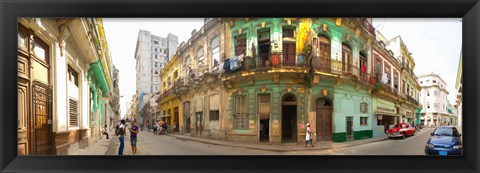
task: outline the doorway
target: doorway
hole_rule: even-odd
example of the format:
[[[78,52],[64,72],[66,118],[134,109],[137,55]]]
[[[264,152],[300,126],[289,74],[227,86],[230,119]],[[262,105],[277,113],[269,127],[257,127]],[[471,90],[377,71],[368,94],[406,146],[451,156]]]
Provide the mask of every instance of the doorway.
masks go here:
[[[52,148],[52,143],[51,136],[52,132],[51,113],[51,92],[52,94],[51,87],[38,81],[34,81],[33,86],[33,108],[34,114],[33,112],[34,118],[34,134],[35,138],[34,143],[36,154],[41,155],[47,155],[51,154]]]
[[[198,135],[202,135],[203,129],[203,112],[197,112],[196,115],[196,134]]]
[[[173,131],[175,132],[179,132],[179,111],[178,107],[174,107],[174,127]]]
[[[346,117],[346,135],[347,141],[354,140],[353,122],[353,117]]]
[[[259,141],[262,142],[269,142],[269,132],[270,112],[270,94],[261,94],[259,95],[258,96],[258,110],[260,126],[259,129]]]
[[[282,101],[282,119],[281,123],[282,129],[282,143],[297,142],[297,108],[296,97],[291,94],[287,94]]]
[[[270,28],[266,28],[258,31],[258,52],[259,50],[258,57],[258,66],[259,68],[263,68],[266,67],[266,61],[270,60],[269,59],[270,47]]]
[[[184,111],[183,109],[184,113],[183,114],[185,118],[185,133],[191,133],[191,126],[190,109],[190,102],[188,101],[184,103]]]
[[[316,102],[316,127],[317,141],[331,141],[332,139],[332,106],[332,101],[328,99],[318,99]]]

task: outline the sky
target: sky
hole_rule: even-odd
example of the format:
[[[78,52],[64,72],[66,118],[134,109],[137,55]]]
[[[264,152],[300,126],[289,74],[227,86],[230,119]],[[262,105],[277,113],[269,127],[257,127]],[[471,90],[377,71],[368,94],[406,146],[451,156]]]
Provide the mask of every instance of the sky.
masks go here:
[[[461,18],[437,19],[423,19],[413,18],[409,19],[373,18],[373,26],[383,34],[388,39],[394,38],[395,36],[400,35],[407,46],[413,57],[416,64],[414,72],[417,75],[434,72],[439,74],[446,83],[449,94],[448,98],[450,103],[454,103],[455,97],[455,84],[461,48],[462,28]],[[203,18],[141,18],[103,18],[106,37],[112,56],[112,62],[119,71],[119,75],[120,97],[121,113],[123,117],[127,110],[127,102],[131,101],[132,95],[136,93],[135,84],[136,75],[134,54],[139,29],[151,31],[153,35],[165,37],[170,33],[179,36],[179,43],[189,39],[193,29],[199,30],[203,24]]]

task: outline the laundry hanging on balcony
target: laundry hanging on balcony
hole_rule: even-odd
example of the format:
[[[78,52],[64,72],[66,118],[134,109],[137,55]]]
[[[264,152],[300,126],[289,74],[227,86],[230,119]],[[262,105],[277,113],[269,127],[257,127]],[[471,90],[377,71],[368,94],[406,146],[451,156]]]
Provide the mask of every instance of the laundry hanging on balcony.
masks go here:
[[[231,58],[230,61],[230,70],[231,70],[233,71],[238,69],[239,68],[238,64],[239,60],[238,62],[238,56],[235,56]]]

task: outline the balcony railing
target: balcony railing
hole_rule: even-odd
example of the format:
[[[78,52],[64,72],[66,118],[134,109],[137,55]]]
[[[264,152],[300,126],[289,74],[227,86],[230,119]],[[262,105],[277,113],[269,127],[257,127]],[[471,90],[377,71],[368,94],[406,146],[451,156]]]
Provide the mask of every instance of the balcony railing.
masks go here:
[[[168,89],[162,92],[163,93],[159,96],[158,100],[161,101],[169,96],[173,95],[174,93],[175,95],[175,87],[172,87]]]

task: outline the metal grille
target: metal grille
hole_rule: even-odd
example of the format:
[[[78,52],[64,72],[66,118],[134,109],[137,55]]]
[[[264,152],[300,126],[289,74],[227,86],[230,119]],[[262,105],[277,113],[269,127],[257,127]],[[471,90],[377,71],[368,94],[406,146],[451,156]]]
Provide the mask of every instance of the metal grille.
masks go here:
[[[353,140],[353,117],[347,117],[346,126],[347,127],[346,132],[347,140]]]
[[[74,127],[78,126],[78,102],[75,100],[71,98],[69,100],[69,125]]]
[[[51,136],[51,95],[52,91],[50,86],[42,83],[38,81],[34,81],[33,86],[33,92],[34,122],[35,120],[34,126],[35,142],[34,140],[35,146],[35,154],[44,155],[51,154],[52,145]]]
[[[237,96],[236,99],[236,113],[234,116],[234,128],[237,129],[248,129],[248,116],[246,113],[246,96]]]

